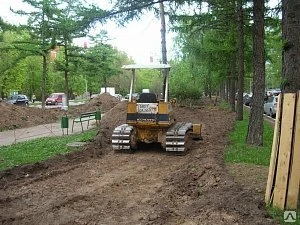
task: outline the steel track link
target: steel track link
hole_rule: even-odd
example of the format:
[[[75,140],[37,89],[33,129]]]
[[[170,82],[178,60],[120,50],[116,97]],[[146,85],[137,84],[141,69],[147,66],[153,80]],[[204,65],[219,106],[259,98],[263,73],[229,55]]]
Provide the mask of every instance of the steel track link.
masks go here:
[[[166,137],[166,151],[169,152],[185,152],[187,149],[188,145],[187,140],[188,142],[188,138],[187,134],[188,130],[192,129],[192,123],[180,122],[179,122],[167,130]]]
[[[128,125],[129,124],[124,124],[115,128],[112,135],[112,149],[116,151],[121,150],[131,150],[131,142],[130,144],[131,137],[130,137],[133,130],[133,127]]]

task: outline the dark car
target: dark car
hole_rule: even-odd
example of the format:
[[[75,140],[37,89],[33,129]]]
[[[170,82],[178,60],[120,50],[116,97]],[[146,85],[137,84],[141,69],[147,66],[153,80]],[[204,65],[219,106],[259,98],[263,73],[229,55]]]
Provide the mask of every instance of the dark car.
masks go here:
[[[22,105],[27,106],[29,105],[29,101],[26,95],[20,94],[16,94],[18,95],[13,95],[8,97],[7,102],[8,103],[18,105]]]
[[[247,106],[250,106],[252,102],[252,95],[250,94],[246,94],[245,96],[244,94],[243,100],[243,104]]]

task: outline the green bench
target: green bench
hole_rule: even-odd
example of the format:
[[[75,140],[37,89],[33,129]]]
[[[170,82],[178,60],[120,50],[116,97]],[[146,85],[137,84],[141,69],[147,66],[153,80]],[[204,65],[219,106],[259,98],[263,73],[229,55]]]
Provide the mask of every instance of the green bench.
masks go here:
[[[97,127],[98,125],[98,124],[101,119],[101,113],[98,109],[97,111],[87,112],[81,113],[79,117],[75,118],[73,121],[72,127],[72,131],[73,133],[74,123],[81,123],[82,132],[84,131],[83,128],[83,122],[88,122],[87,125],[87,130],[89,126],[89,121],[94,120],[96,121]]]

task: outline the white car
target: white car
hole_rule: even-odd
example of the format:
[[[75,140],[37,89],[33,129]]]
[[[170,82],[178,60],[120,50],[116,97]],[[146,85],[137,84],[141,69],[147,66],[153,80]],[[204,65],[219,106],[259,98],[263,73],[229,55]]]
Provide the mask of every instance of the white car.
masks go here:
[[[278,102],[278,96],[269,96],[267,100],[264,105],[264,112],[265,114],[274,118],[276,115],[277,108]]]
[[[115,94],[114,97],[116,97],[120,102],[122,99],[122,95],[120,94]]]
[[[93,99],[99,96],[101,94],[92,94],[90,97],[90,99]]]

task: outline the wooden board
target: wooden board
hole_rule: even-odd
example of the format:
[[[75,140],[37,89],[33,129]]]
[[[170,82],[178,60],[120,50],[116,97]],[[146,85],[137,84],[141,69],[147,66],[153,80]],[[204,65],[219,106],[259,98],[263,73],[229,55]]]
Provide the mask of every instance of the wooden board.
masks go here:
[[[276,174],[275,186],[274,191],[273,206],[277,207],[283,210],[285,206],[287,190],[288,183],[288,179],[290,164],[290,158],[292,146],[293,122],[294,124],[294,111],[296,94],[292,93],[286,93],[283,98],[282,121],[280,137],[280,142],[278,156],[278,162]]]
[[[291,161],[291,168],[289,180],[287,196],[286,205],[285,209],[297,209],[298,201],[299,197],[299,193],[300,171],[300,120],[300,93],[299,91],[297,98],[295,121],[294,133],[293,146],[292,153],[293,153]]]
[[[275,123],[273,139],[272,150],[270,160],[269,170],[267,183],[265,195],[265,202],[266,204],[270,204],[272,199],[271,197],[273,192],[274,186],[275,172],[277,168],[277,160],[279,147],[280,135],[280,123],[282,111],[281,104],[282,95],[280,95],[278,100],[278,104]]]

